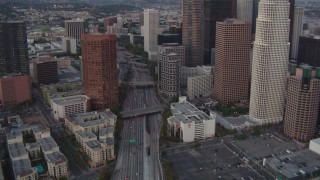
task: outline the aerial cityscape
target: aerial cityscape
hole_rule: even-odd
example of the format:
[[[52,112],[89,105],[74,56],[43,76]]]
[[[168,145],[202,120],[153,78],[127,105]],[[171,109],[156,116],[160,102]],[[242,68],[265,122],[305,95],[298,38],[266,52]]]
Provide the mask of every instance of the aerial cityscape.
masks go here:
[[[320,0],[0,0],[0,180],[220,180],[320,180]]]

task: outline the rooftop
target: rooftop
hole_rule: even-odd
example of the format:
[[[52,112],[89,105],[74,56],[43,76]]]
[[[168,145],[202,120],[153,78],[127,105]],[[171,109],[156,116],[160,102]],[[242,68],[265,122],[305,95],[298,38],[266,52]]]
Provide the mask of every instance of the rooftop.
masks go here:
[[[87,131],[83,131],[85,132],[77,132],[77,133],[80,137],[84,139],[89,139],[87,140],[92,139],[96,139],[97,138],[95,134],[93,132]]]
[[[67,117],[68,121],[72,122],[79,125],[83,127],[89,127],[94,125],[103,124],[109,121],[112,122],[112,121],[116,121],[117,117],[116,115],[112,113],[109,109],[105,109],[107,110],[89,112],[72,115],[69,117]]]
[[[228,18],[224,20],[223,19],[222,23],[227,24],[250,24],[250,22],[247,22],[242,20],[236,19]]]
[[[28,154],[25,148],[23,143],[22,142],[18,142],[13,144],[8,144],[8,148],[10,156],[13,158],[21,157]]]
[[[297,178],[302,176],[306,176],[316,172],[320,172],[320,156],[310,150],[306,149],[308,150],[304,150],[296,152],[292,154],[288,154],[281,156],[271,158],[267,159],[266,163],[277,173],[282,173],[285,177],[290,178]]]
[[[190,103],[186,101],[186,102],[179,103],[181,102],[171,104],[171,109],[173,116],[174,117],[170,117],[170,119],[172,122],[176,122],[191,123],[189,122],[201,123],[205,120],[210,120],[210,117],[202,111],[198,109]]]
[[[18,159],[20,160],[16,160],[12,161],[12,165],[15,176],[19,176],[18,175],[22,176],[26,176],[33,173],[35,170],[36,169],[31,167],[31,163],[29,159]]]
[[[46,160],[50,163],[59,164],[61,164],[67,162],[67,160],[65,156],[59,151],[55,152],[48,154],[45,155]]]
[[[45,152],[53,150],[57,148],[59,149],[58,145],[57,144],[52,137],[48,137],[44,138],[38,139],[38,141],[41,146],[43,151]]]
[[[37,63],[41,63],[48,62],[56,61],[57,60],[52,57],[48,55],[44,55],[42,56],[38,56],[37,58],[33,59],[33,62]],[[41,46],[43,46],[48,44],[51,45],[48,43],[44,44],[45,45],[41,44]]]
[[[69,105],[84,103],[86,103],[90,98],[84,95],[74,95],[76,96],[71,96],[59,98],[51,99],[52,102],[58,105],[66,106]]]
[[[114,126],[108,126],[110,127],[100,129],[99,134],[99,136],[105,136],[109,134],[112,134],[113,136],[115,128]]]
[[[320,145],[320,138],[315,139],[311,140],[313,142]]]
[[[85,143],[92,149],[97,150],[99,150],[101,147],[101,143],[97,140],[92,140]]]
[[[13,129],[8,132],[6,132],[6,136],[7,140],[16,139],[18,137],[22,137],[22,133],[20,129]]]

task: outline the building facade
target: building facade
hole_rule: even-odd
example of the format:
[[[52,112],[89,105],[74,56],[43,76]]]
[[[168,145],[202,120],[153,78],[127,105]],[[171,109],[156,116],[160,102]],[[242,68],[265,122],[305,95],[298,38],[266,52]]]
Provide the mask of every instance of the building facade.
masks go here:
[[[214,97],[219,101],[223,103],[234,102],[244,100],[248,100],[249,92],[249,83],[250,61],[251,39],[251,23],[242,20],[232,19],[226,19],[221,22],[217,22],[216,27],[216,60],[215,64],[214,85]]]
[[[28,47],[27,43],[26,22],[0,22],[0,73],[29,73],[29,66]]]
[[[300,64],[304,63],[314,67],[320,67],[320,60],[319,62],[320,56],[320,35],[310,35],[308,36],[300,36],[299,40],[298,55],[297,63]]]
[[[54,84],[59,82],[58,73],[58,66],[57,61],[55,58],[48,56],[40,56],[35,59],[33,59],[33,70],[34,80],[38,87],[40,87],[40,85],[45,85]]]
[[[203,44],[204,36],[203,25],[204,11],[204,7],[203,0],[183,0],[183,13],[182,36],[182,45],[185,46],[185,65],[189,67],[194,67],[199,65],[203,65],[204,56],[203,55]]]
[[[80,35],[85,33],[85,22],[83,20],[77,19],[75,20],[69,20],[65,21],[65,27],[66,37],[76,39],[78,43],[79,42],[80,42],[81,37],[82,36]]]
[[[174,45],[167,44],[165,45],[159,46],[158,53],[158,69],[159,67],[158,76],[158,87],[160,92],[163,93],[170,98],[176,97],[179,96],[180,92],[180,74],[181,62],[183,57],[184,49],[182,46],[176,44],[176,46]]]
[[[77,52],[77,40],[72,38],[63,38],[62,41],[62,50],[68,54],[76,54]]]
[[[289,54],[290,45],[289,40],[290,23],[289,16],[289,4],[287,0],[279,0],[275,1],[271,0],[261,0],[259,4],[259,12],[257,22],[256,35],[253,50],[252,70],[251,89],[250,106],[249,115],[252,120],[261,124],[277,123],[283,121],[285,102],[285,96],[287,80],[287,74]]]
[[[170,107],[173,115],[167,119],[168,123],[168,135],[173,137],[177,137],[183,140],[183,142],[192,142],[196,140],[203,140],[207,138],[213,138],[215,135],[215,119],[214,119],[198,109],[186,100],[186,97],[179,97],[179,102],[175,103],[171,103]]]
[[[155,62],[157,55],[158,41],[159,21],[159,14],[158,10],[151,9],[147,9],[145,10],[144,11],[144,27],[143,31],[144,35],[144,51],[148,53],[148,56],[149,60],[154,60]]]
[[[51,99],[51,108],[53,112],[54,118],[58,120],[61,119],[63,119],[68,116],[75,114],[84,113],[89,111],[90,109],[90,98],[84,95],[77,95],[73,96],[69,96],[67,97],[55,98]]]
[[[107,27],[110,26],[112,26],[117,23],[117,17],[116,16],[112,16],[110,17],[104,18],[103,24],[104,22],[104,27],[105,31],[107,31]]]
[[[237,0],[204,0],[204,27],[203,25],[205,38],[200,40],[205,43],[204,44],[204,64],[206,65],[210,65],[211,61],[211,50],[216,47],[216,22],[218,21],[222,21],[226,18],[236,18],[237,14]],[[203,18],[201,18],[196,19],[198,20],[194,19],[192,20],[198,21]]]
[[[11,107],[14,105],[27,101],[31,100],[32,96],[31,95],[31,83],[29,75],[8,75],[0,77],[0,110],[2,109],[6,109]]]
[[[304,8],[302,7],[295,7],[294,12],[294,22],[293,31],[291,47],[290,58],[292,60],[297,60],[298,54],[299,41],[300,35],[302,35],[303,26],[304,12]]]
[[[253,1],[255,0],[237,0],[237,19],[238,19],[252,23],[253,11]]]
[[[292,74],[288,79],[287,97],[286,104],[284,122],[284,133],[288,136],[296,140],[301,141],[308,142],[315,137],[318,117],[320,94],[320,80],[317,78],[320,78],[320,70],[318,67],[315,73],[312,73],[312,67],[304,65],[299,68],[296,74]],[[317,74],[315,75],[319,77],[312,77],[312,74]]]
[[[118,82],[116,50],[116,41],[117,39],[115,35],[100,35],[84,34],[81,41],[82,47],[82,75],[85,95],[91,99],[92,105],[91,107],[95,110],[106,109],[104,108],[108,107],[118,106]]]

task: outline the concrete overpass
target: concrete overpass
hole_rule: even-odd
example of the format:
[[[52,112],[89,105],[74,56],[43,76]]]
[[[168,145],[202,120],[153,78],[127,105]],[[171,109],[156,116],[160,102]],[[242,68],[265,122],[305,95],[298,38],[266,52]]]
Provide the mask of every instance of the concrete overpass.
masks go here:
[[[152,81],[133,81],[129,82],[130,87],[131,86],[141,87],[145,87],[148,86],[146,87],[153,86],[154,86],[154,82]]]
[[[141,109],[137,109],[128,111],[123,111],[119,114],[121,114],[122,118],[127,118],[137,116],[149,114],[160,112],[163,112],[165,108],[165,106],[164,105],[160,105],[158,106],[150,107]]]

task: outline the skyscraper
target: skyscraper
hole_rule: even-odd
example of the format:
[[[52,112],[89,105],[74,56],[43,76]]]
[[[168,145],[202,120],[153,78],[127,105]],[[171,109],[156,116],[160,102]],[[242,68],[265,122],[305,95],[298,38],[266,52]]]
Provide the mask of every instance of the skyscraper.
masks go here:
[[[290,22],[289,17],[289,5],[288,0],[261,0],[259,4],[259,12],[257,20],[256,35],[253,50],[252,72],[251,89],[250,108],[249,115],[251,119],[261,124],[277,123],[283,120],[287,77],[287,72],[290,46],[289,41]]]
[[[316,78],[320,78],[320,68],[315,69],[316,73],[312,73],[312,67],[304,65],[297,69],[297,73],[291,75],[288,79],[288,85],[285,115],[284,122],[284,133],[290,137],[295,139],[301,141],[307,142],[315,137],[318,117],[318,111],[320,96],[320,80]],[[316,74],[316,77],[312,76],[312,74]]]
[[[0,22],[0,72],[5,73],[29,73],[29,63],[28,50],[27,41],[26,26],[25,22]]]
[[[216,38],[216,22],[218,21],[222,21],[226,18],[236,18],[237,14],[236,12],[237,10],[237,1],[235,0],[204,0],[204,34],[205,38],[203,39],[204,45],[204,64],[206,65],[210,65],[211,63],[211,52],[212,48],[215,48]],[[199,21],[199,19],[196,20]]]
[[[83,20],[78,19],[76,20],[69,20],[65,21],[65,25],[66,37],[73,38],[77,40],[77,42],[80,42],[81,34],[84,34],[85,32],[85,25]]]
[[[253,10],[253,0],[237,0],[237,19],[238,19],[250,22],[250,23],[252,22]]]
[[[249,77],[250,61],[251,39],[251,24],[245,21],[234,19],[226,19],[221,22],[217,22],[216,27],[217,32],[216,35],[216,57],[214,81],[214,97],[219,101],[225,103],[232,102],[236,102],[240,100],[247,100],[249,95]]]
[[[294,19],[293,34],[292,38],[291,49],[290,58],[294,60],[297,60],[298,52],[299,42],[299,38],[302,33],[303,26],[304,8],[302,7],[295,7],[294,14]]]
[[[316,67],[320,67],[320,35],[314,35],[316,36],[311,35],[309,36],[301,36],[299,37],[298,56],[298,61],[297,59],[298,64],[304,63],[305,64]]]
[[[150,60],[154,60],[155,62],[157,55],[158,41],[159,21],[159,15],[158,10],[151,9],[148,9],[144,10],[144,51],[148,52],[148,59]]]
[[[204,7],[203,0],[183,0],[183,13],[182,36],[182,43],[185,47],[185,53],[186,51],[185,59],[186,57],[185,64],[186,66],[190,67],[194,67],[198,65],[203,65],[204,56],[203,55],[203,46],[204,34],[203,27]]]
[[[105,35],[83,34],[81,39],[82,51],[82,68],[83,78],[84,92],[92,101],[92,108],[95,110],[99,110],[112,107],[118,105],[118,84],[117,71],[116,48],[116,40],[117,40],[115,35]]]

